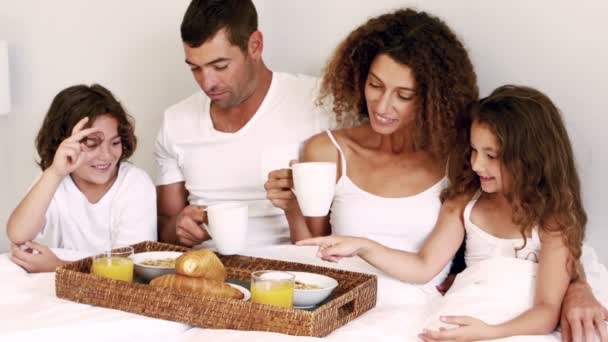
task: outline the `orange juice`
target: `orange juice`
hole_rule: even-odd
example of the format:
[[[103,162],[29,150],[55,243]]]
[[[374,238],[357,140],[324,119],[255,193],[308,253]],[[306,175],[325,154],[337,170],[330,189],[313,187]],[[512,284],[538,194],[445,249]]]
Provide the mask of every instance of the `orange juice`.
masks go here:
[[[284,307],[292,307],[293,303],[294,291],[293,282],[271,282],[262,281],[258,282],[252,283],[251,290],[252,301],[258,303],[266,304]]]
[[[103,257],[94,259],[92,267],[92,273],[100,276],[117,280],[121,280],[129,282],[132,282],[133,278],[133,272],[134,264],[132,259],[124,257]]]

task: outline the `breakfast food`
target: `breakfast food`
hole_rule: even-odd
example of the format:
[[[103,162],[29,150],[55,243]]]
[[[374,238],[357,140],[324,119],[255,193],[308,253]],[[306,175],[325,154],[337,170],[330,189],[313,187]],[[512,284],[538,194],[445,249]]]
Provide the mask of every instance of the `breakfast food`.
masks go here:
[[[175,267],[176,259],[174,258],[165,258],[163,259],[147,259],[141,262],[141,265],[149,266],[164,267],[168,267],[172,268]]]
[[[156,278],[151,281],[150,285],[195,291],[195,292],[206,295],[224,297],[236,299],[243,299],[244,296],[242,292],[221,281],[214,280],[197,277],[191,277],[178,274],[168,274]]]
[[[203,250],[196,250],[187,252],[178,257],[175,264],[176,272],[177,273],[184,276],[195,277],[201,277],[206,279],[224,282],[227,275],[225,268],[213,251],[201,249]]]
[[[193,250],[182,254],[174,260],[169,258],[163,259],[151,260],[155,266],[164,263],[168,264],[173,261],[175,269],[176,274],[167,274],[156,277],[150,281],[149,285],[176,289],[193,291],[199,294],[237,299],[244,299],[244,293],[224,282],[227,276],[226,269],[220,260],[213,251],[201,249],[203,250]],[[147,260],[141,264],[146,264]]]
[[[309,284],[301,282],[297,280],[295,280],[294,285],[294,289],[301,290],[316,290],[321,289],[321,286],[314,284]]]

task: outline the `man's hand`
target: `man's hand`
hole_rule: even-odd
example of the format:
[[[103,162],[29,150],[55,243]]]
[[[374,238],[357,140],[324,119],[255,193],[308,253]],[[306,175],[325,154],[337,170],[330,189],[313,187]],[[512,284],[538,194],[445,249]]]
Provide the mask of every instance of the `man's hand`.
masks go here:
[[[580,281],[571,283],[565,295],[562,305],[561,320],[561,329],[562,341],[571,342],[595,341],[595,336],[599,336],[601,342],[608,342],[608,332],[606,326],[605,320],[608,320],[608,312],[596,299],[593,294],[591,289],[587,283]]]
[[[293,186],[292,170],[288,168],[284,169],[275,170],[269,173],[268,178],[264,185],[267,197],[273,205],[286,211],[296,209],[298,205],[296,197],[292,190]],[[290,166],[297,162],[296,160],[290,161]]]
[[[178,242],[182,245],[190,247],[196,245],[197,245],[210,238],[206,231],[200,226],[207,221],[205,206],[190,205],[185,207],[179,214],[176,219],[176,235]]]
[[[59,259],[48,247],[32,241],[28,241],[23,245],[12,245],[12,251],[11,260],[16,264],[20,266],[30,273],[47,272],[54,272],[57,267],[61,266],[66,263]],[[22,246],[27,247],[24,251]]]

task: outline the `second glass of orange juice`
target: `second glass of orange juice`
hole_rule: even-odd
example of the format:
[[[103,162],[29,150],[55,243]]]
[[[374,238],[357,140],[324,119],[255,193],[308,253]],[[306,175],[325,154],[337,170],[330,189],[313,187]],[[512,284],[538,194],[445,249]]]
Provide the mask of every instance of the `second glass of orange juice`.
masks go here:
[[[251,286],[251,298],[252,302],[272,305],[284,307],[293,307],[294,285],[295,276],[289,272],[265,270],[263,271],[257,271],[252,273]]]
[[[132,282],[134,265],[132,257],[134,251],[132,246],[122,246],[95,256],[93,258],[91,273],[104,277],[117,280]]]

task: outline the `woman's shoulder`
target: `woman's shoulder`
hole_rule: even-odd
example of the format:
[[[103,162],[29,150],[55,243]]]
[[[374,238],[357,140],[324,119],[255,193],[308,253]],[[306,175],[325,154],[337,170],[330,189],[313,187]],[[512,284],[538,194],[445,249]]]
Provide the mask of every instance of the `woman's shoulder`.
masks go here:
[[[352,136],[352,132],[353,128],[347,128],[345,129],[340,129],[322,132],[314,135],[305,142],[303,148],[302,156],[304,161],[337,161],[339,157],[338,150],[334,140],[342,150],[348,149],[349,146],[353,143]]]

